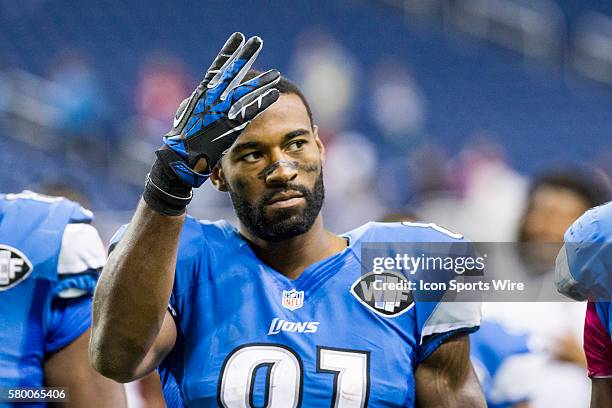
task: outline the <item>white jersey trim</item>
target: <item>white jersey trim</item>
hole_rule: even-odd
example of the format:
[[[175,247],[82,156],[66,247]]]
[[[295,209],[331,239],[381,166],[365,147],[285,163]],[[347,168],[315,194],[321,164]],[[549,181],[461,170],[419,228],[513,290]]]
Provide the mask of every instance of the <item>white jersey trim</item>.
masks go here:
[[[104,266],[106,259],[106,252],[101,239],[97,231],[92,225],[84,223],[67,224],[64,231],[57,269],[58,274],[71,274],[80,273],[92,269],[98,269]]]
[[[436,307],[423,326],[421,333],[420,343],[422,346],[424,338],[433,334],[439,334],[463,328],[467,328],[479,326],[481,321],[481,302],[440,302]]]

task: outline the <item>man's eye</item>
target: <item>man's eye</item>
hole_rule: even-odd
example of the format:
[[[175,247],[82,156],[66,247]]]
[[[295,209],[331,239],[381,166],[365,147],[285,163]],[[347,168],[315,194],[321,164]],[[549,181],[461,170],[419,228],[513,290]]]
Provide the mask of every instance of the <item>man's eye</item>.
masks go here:
[[[242,156],[241,160],[251,163],[255,162],[260,159],[262,158],[262,154],[258,152],[253,152],[246,155]]]
[[[301,149],[306,142],[305,140],[298,140],[293,142],[288,145],[287,150],[292,151],[296,151]]]

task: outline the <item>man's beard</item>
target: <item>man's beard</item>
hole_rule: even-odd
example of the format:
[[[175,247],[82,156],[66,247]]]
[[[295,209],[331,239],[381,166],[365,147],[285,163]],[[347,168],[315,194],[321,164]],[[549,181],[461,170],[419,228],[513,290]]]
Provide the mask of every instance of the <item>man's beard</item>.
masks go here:
[[[237,192],[230,188],[229,192],[237,217],[248,230],[257,237],[268,242],[280,242],[305,233],[311,228],[321,210],[324,199],[324,189],[323,176],[321,170],[312,190],[300,185],[289,183],[282,188],[267,191],[258,199],[256,203],[252,204]],[[290,208],[274,210],[274,218],[270,219],[266,214],[266,205],[275,194],[288,191],[297,191],[303,195],[306,205],[303,209]]]

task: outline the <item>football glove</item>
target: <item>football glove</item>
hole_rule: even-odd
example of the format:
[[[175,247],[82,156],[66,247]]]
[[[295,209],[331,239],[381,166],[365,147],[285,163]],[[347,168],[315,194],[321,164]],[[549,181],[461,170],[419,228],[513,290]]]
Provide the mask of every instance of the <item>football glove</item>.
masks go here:
[[[152,208],[165,215],[181,215],[192,197],[191,188],[200,186],[209,176],[213,168],[250,122],[278,99],[280,93],[274,87],[280,79],[280,73],[275,70],[268,71],[242,84],[241,82],[253,64],[263,46],[263,41],[258,37],[252,37],[245,43],[242,33],[234,33],[227,41],[206,73],[205,77],[191,95],[180,104],[174,119],[173,127],[164,137],[164,146],[156,151],[157,159],[148,176],[143,197]],[[193,169],[200,159],[205,159],[207,164],[205,172],[198,172]]]

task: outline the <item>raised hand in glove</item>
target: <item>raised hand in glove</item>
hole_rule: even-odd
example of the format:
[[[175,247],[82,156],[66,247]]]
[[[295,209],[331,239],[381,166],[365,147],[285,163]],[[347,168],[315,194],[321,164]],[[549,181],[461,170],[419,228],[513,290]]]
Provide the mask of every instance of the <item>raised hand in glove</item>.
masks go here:
[[[259,37],[252,37],[245,43],[242,33],[234,33],[227,41],[207,72],[203,80],[194,91],[191,96],[180,104],[171,131],[164,136],[164,146],[156,152],[157,159],[148,176],[143,197],[149,206],[165,215],[181,215],[191,199],[191,188],[200,186],[208,177],[213,168],[238,137],[243,129],[257,116],[278,99],[279,93],[274,87],[280,79],[280,73],[275,70],[268,71],[244,83],[240,84],[260,52],[263,42]],[[203,172],[198,172],[194,168],[201,159],[205,160],[207,169]]]

